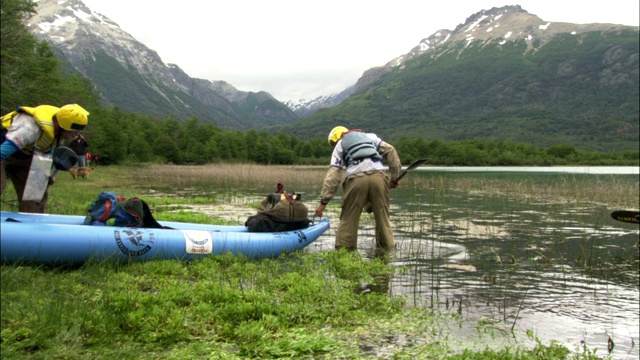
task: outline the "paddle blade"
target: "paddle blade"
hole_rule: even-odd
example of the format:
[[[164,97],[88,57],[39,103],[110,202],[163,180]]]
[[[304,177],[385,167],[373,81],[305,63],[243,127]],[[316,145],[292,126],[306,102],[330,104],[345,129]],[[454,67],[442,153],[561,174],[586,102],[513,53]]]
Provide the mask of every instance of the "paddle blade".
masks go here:
[[[401,178],[402,178],[410,171],[416,168],[429,162],[429,159],[427,158],[423,159],[421,159],[417,160],[412,163],[401,173],[397,179],[398,182]]]
[[[410,164],[405,171],[409,171],[414,169],[429,162],[429,159],[427,158],[423,159],[419,159]]]
[[[636,224],[640,223],[640,212],[638,211],[633,211],[619,210],[611,213],[611,217],[616,220],[618,221],[630,223],[636,223]]]
[[[59,147],[54,150],[53,155],[53,162],[56,170],[61,170],[66,171],[75,166],[78,161],[78,157],[72,149],[65,147]]]

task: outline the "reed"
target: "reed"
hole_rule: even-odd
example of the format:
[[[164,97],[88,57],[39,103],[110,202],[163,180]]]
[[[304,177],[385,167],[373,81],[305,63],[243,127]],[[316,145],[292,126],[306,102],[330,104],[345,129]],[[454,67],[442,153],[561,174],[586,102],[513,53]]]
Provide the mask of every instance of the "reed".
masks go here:
[[[282,183],[288,192],[313,190],[317,192],[321,189],[327,166],[273,166],[250,164],[226,164],[222,163],[197,166],[160,165],[118,166],[109,166],[99,167],[88,180],[74,180],[67,173],[59,173],[57,177],[58,181],[51,190],[54,195],[52,201],[61,204],[71,204],[80,199],[74,197],[88,190],[93,192],[106,190],[121,193],[126,196],[135,196],[142,192],[147,195],[155,191],[172,193],[179,196],[185,195],[192,199],[203,194],[222,193],[232,193],[236,190],[254,189],[256,194],[264,194],[275,191],[277,183]],[[581,177],[573,175],[566,175],[553,182],[532,179],[490,178],[418,173],[404,178],[401,187],[409,186],[419,190],[435,189],[437,197],[445,197],[446,191],[473,191],[487,194],[504,195],[521,199],[541,198],[560,203],[591,203],[600,204],[614,208],[640,208],[640,183],[636,178],[629,181],[630,177],[600,176]],[[4,206],[16,200],[12,188],[7,188],[2,197]],[[73,209],[66,208],[63,213],[70,213]]]
[[[468,192],[473,191],[506,197],[512,196],[521,199],[543,199],[560,203],[590,203],[606,205],[612,208],[640,208],[640,183],[636,178],[616,176],[602,176],[578,177],[570,174],[562,176],[559,180],[550,182],[531,179],[523,179],[516,181],[512,178],[500,178],[496,179],[480,177],[459,177],[439,175],[414,177],[412,185],[418,189],[440,189],[447,188],[452,190]]]
[[[237,202],[248,189],[254,197],[274,192],[278,183],[284,184],[286,192],[299,192],[303,189],[321,189],[327,167],[279,166],[270,166],[246,164],[210,164],[201,166],[179,166],[175,165],[105,166],[99,167],[88,180],[75,180],[69,175],[63,172],[58,174],[56,184],[50,188],[50,198],[47,210],[52,213],[69,214],[82,214],[91,201],[102,191],[112,191],[126,197],[150,197],[154,203],[165,206],[169,202],[176,204],[193,204],[214,203],[218,201],[226,201]],[[10,181],[2,197],[2,210],[17,211],[17,198]],[[247,201],[257,201],[253,198]]]
[[[140,175],[140,180],[149,183],[171,183],[177,187],[206,185],[229,189],[241,187],[246,187],[271,190],[275,188],[278,183],[283,183],[286,189],[293,189],[312,186],[321,187],[327,167],[311,166],[273,166],[250,164],[210,164],[199,166],[155,165],[146,165]]]
[[[411,275],[416,289],[431,278],[431,308],[436,301],[442,280],[433,260],[425,273],[415,264],[393,269],[375,259],[363,258],[357,253],[329,252],[299,253],[275,259],[253,261],[240,257],[224,256],[187,263],[162,261],[139,264],[88,264],[79,269],[56,269],[26,266],[2,265],[2,354],[8,358],[316,358],[452,358],[503,359],[530,358],[542,354],[549,359],[569,356],[565,348],[554,343],[548,346],[540,344],[533,350],[508,349],[454,354],[448,346],[445,331],[437,326],[436,311],[420,309],[419,288],[413,292],[413,301],[401,295],[353,292],[364,283],[378,282],[393,271],[405,271]],[[214,203],[233,204],[255,207],[255,195],[273,192],[277,183],[283,183],[287,191],[320,190],[327,167],[266,166],[246,164],[216,164],[203,166],[148,165],[99,167],[88,180],[75,180],[63,173],[53,188],[48,210],[52,213],[81,214],[100,191],[112,191],[128,196],[145,196],[156,210]],[[413,175],[403,179],[403,186],[421,189],[430,195],[406,221],[407,238],[415,232],[428,234],[430,240],[438,240],[446,233],[452,192],[474,190],[518,199],[532,197],[539,191],[551,199],[565,194],[567,201],[621,200],[627,193],[614,196],[594,195],[592,191],[611,191],[605,183],[588,182],[575,185],[570,178],[558,183],[546,184],[528,180],[513,184],[512,180],[459,178]],[[167,211],[160,213],[163,220],[206,222],[212,217],[189,211]],[[410,242],[406,252],[417,258],[434,257],[437,251],[434,241],[425,244],[419,240]],[[14,191],[10,186],[3,195],[2,210],[17,209]],[[454,315],[462,313],[464,297],[455,297]],[[365,216],[364,226],[372,225],[371,217]]]

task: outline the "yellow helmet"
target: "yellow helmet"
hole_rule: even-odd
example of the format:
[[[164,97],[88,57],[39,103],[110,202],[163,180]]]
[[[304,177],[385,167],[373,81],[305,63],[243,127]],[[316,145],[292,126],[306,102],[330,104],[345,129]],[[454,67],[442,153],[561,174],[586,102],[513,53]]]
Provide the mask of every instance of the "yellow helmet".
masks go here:
[[[349,131],[346,127],[342,126],[335,126],[331,131],[328,137],[328,141],[329,145],[332,145],[332,143],[337,143],[340,139],[344,133]]]
[[[83,129],[88,123],[88,118],[89,112],[84,109],[80,106],[76,104],[69,104],[61,107],[56,114],[56,118],[61,128],[68,131],[78,131]]]

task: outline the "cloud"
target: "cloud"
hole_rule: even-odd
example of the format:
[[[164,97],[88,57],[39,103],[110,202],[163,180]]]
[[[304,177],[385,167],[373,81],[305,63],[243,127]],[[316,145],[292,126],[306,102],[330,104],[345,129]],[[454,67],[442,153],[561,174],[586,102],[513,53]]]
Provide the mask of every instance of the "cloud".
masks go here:
[[[318,96],[338,93],[350,86],[360,77],[361,73],[358,69],[354,69],[350,72],[340,69],[338,71],[330,69],[325,70],[290,72],[276,72],[264,74],[230,74],[226,77],[235,79],[234,83],[229,83],[241,91],[267,91],[281,101],[305,99],[310,100]]]
[[[480,10],[516,4],[482,0],[464,0],[442,3],[412,0],[379,1],[373,0],[335,0],[313,1],[285,0],[266,1],[256,0],[215,1],[181,0],[178,6],[159,6],[155,0],[83,0],[86,5],[119,24],[121,28],[158,53],[165,63],[175,63],[190,76],[210,80],[224,80],[240,90],[251,91],[267,91],[282,101],[303,98],[309,99],[338,92],[353,84],[369,68],[383,65],[394,58],[409,51],[423,39],[440,29],[452,29]],[[584,23],[603,22],[638,26],[639,5],[637,0],[610,0],[606,4],[573,0],[519,0],[522,8],[546,21]]]

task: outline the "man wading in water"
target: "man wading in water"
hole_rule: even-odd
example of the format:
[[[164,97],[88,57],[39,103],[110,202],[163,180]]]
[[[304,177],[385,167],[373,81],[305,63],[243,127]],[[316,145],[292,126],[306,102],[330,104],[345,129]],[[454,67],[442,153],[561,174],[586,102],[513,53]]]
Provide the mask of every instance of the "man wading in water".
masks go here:
[[[335,248],[357,249],[357,235],[360,217],[364,207],[369,205],[375,219],[376,246],[383,248],[394,248],[394,238],[389,218],[390,198],[390,188],[397,188],[401,164],[396,149],[390,144],[385,142],[376,135],[371,133],[365,133],[359,129],[350,130],[342,126],[338,126],[331,130],[328,139],[329,144],[334,148],[331,158],[330,168],[325,177],[321,194],[321,202],[315,211],[315,215],[321,217],[327,204],[335,195],[342,179],[342,170],[346,169],[345,179],[343,185],[343,194],[340,221],[336,237]],[[383,160],[387,162],[390,172],[390,181],[384,170]]]

